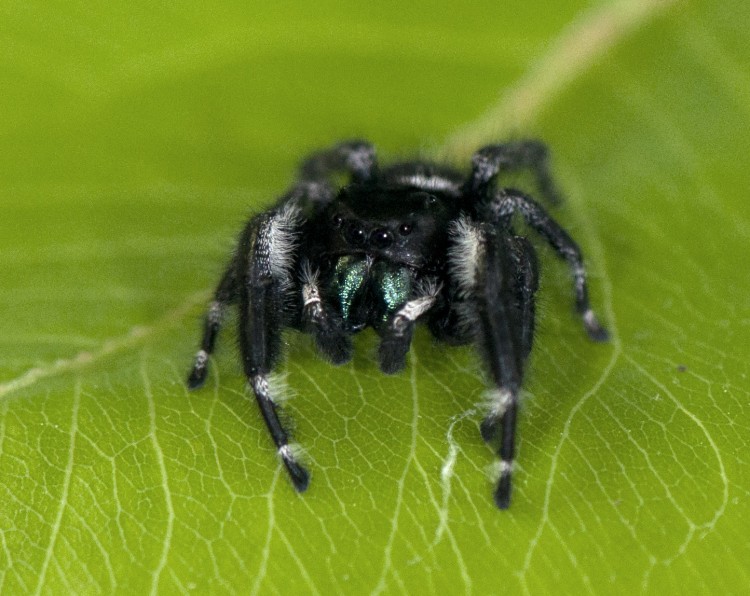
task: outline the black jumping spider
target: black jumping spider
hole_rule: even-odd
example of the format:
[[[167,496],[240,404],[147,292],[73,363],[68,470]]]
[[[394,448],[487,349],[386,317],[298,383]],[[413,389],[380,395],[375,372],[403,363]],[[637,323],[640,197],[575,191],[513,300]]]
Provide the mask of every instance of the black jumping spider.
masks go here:
[[[225,309],[232,304],[239,304],[239,339],[245,373],[272,438],[298,492],[307,489],[310,474],[295,457],[267,380],[279,360],[282,329],[289,327],[311,333],[320,351],[334,364],[346,363],[352,356],[352,336],[369,325],[380,335],[379,368],[388,374],[402,370],[417,320],[424,320],[435,338],[453,344],[476,343],[492,380],[488,412],[480,427],[483,439],[497,447],[501,473],[493,498],[500,509],[509,507],[517,406],[525,362],[532,347],[538,274],[536,253],[527,239],[516,234],[512,219],[517,213],[569,263],[574,279],[576,308],[590,337],[598,342],[607,336],[589,305],[585,272],[579,247],[537,202],[519,191],[495,187],[496,176],[513,170],[531,169],[543,197],[554,204],[559,199],[548,170],[546,146],[534,140],[486,146],[474,154],[468,177],[449,167],[424,161],[401,162],[382,168],[377,165],[374,148],[367,142],[349,141],[310,156],[300,165],[299,180],[272,208],[251,218],[242,232],[238,246],[220,282],[206,317],[202,342],[188,380],[189,388],[202,386]],[[344,174],[351,179],[343,188],[334,188],[335,178]]]

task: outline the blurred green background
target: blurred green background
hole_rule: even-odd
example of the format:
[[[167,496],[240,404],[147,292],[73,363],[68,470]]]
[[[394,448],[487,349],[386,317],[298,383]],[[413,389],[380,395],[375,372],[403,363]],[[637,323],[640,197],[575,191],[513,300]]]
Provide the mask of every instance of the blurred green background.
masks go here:
[[[349,593],[744,592],[750,580],[747,521],[750,517],[749,435],[750,284],[744,263],[750,236],[748,155],[750,151],[750,12],[743,2],[665,1],[413,3],[275,3],[8,2],[0,9],[0,592]],[[287,405],[314,474],[306,496],[296,496],[281,472],[259,417],[243,388],[231,326],[224,335],[207,389],[187,395],[182,381],[197,343],[201,311],[243,220],[282,193],[304,153],[352,136],[371,138],[385,160],[419,152],[464,164],[475,147],[506,137],[539,136],[551,144],[555,171],[570,199],[553,213],[580,242],[588,258],[594,303],[614,335],[609,345],[590,344],[572,312],[568,272],[543,245],[539,332],[524,392],[515,501],[507,513],[494,509],[487,469],[495,459],[477,434],[484,378],[471,349],[446,349],[419,333],[405,374],[382,377],[372,362],[373,336],[359,337],[355,362],[335,370],[316,357],[308,339],[289,334],[284,374],[295,399]]]

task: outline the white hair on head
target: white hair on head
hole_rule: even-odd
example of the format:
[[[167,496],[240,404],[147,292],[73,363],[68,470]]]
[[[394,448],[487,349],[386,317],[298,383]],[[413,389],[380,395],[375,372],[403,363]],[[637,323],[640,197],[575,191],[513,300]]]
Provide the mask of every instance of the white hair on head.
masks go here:
[[[428,176],[421,174],[414,174],[407,176],[402,176],[397,179],[398,184],[410,185],[423,190],[442,191],[450,191],[457,192],[460,186],[457,182],[441,176],[432,175]]]

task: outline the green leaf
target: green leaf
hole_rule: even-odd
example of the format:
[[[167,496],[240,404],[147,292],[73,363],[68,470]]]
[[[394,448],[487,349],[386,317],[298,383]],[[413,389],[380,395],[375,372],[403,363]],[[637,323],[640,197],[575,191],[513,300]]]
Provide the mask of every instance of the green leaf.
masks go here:
[[[750,279],[743,264],[750,237],[746,157],[750,152],[750,15],[742,2],[679,1],[559,2],[553,11],[543,2],[448,4],[231,3],[186,7],[139,2],[8,2],[0,6],[0,275],[3,312],[0,324],[0,590],[5,593],[187,591],[275,593],[742,592],[750,581],[747,521],[750,517],[748,347],[750,343]],[[301,497],[290,487],[242,379],[231,325],[223,335],[207,388],[188,394],[183,382],[198,340],[201,313],[243,219],[284,191],[302,154],[351,135],[370,137],[389,158],[420,148],[464,164],[479,145],[506,137],[539,136],[551,144],[557,174],[570,199],[553,214],[581,243],[589,264],[593,301],[613,335],[610,344],[591,344],[572,310],[568,271],[541,242],[540,324],[523,394],[514,503],[506,513],[493,507],[489,472],[495,458],[478,436],[485,379],[472,349],[444,347],[419,332],[405,374],[384,378],[373,363],[374,336],[357,337],[355,361],[338,369],[321,362],[307,337],[289,333],[283,374],[294,399],[285,405],[313,471],[311,489]]]

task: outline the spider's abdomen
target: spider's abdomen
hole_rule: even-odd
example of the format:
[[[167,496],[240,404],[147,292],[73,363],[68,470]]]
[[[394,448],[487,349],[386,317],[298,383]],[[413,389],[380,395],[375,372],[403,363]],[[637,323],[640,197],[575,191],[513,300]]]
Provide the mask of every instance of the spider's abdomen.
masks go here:
[[[330,283],[332,292],[335,296],[346,328],[352,331],[359,331],[368,326],[379,327],[387,318],[407,301],[412,291],[412,274],[408,268],[383,259],[374,260],[370,257],[361,255],[346,255],[339,258],[336,263]]]

